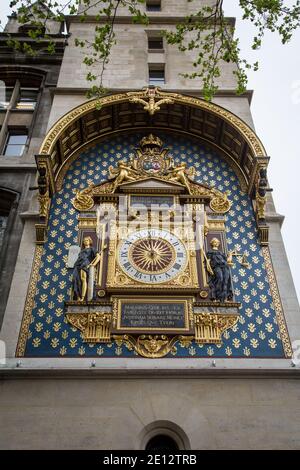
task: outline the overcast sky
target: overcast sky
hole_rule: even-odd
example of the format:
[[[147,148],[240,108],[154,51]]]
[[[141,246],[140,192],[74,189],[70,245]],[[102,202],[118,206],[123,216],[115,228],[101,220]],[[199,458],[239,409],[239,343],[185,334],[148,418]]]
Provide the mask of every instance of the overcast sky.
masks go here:
[[[236,28],[236,36],[240,38],[242,55],[251,62],[260,61],[260,70],[249,74],[249,88],[254,90],[254,94],[251,108],[257,133],[266,147],[266,151],[271,158],[268,173],[270,185],[274,188],[273,195],[277,211],[285,216],[282,232],[296,288],[300,300],[300,272],[299,221],[300,213],[299,209],[300,199],[300,70],[300,30],[296,32],[291,42],[283,46],[276,35],[271,33],[267,34],[263,46],[259,52],[252,51],[249,45],[254,33],[252,25],[248,22],[241,20],[241,11],[237,4],[237,0],[225,0],[225,14],[237,17]]]
[[[236,35],[240,38],[242,54],[246,59],[253,62],[258,59],[260,63],[260,70],[249,74],[249,89],[255,90],[251,107],[257,134],[262,140],[271,159],[269,166],[269,184],[274,188],[273,195],[278,212],[286,217],[282,230],[286,248],[296,288],[300,299],[300,256],[299,231],[300,177],[300,157],[299,153],[300,119],[300,30],[295,34],[293,39],[288,45],[282,46],[278,38],[271,33],[266,36],[265,44],[259,52],[252,52],[249,45],[254,32],[251,24],[241,20],[240,9],[238,5],[238,0],[225,0],[225,14],[237,17],[236,30]],[[0,17],[2,26],[6,21],[6,16],[9,12],[9,6],[10,0],[0,0]]]

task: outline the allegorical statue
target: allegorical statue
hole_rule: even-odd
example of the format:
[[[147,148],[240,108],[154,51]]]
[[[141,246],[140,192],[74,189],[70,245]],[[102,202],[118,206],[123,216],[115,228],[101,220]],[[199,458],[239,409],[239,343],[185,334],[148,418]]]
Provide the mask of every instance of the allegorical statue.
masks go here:
[[[92,245],[92,238],[88,236],[83,238],[83,246],[74,265],[73,276],[73,284],[74,300],[78,300],[83,302],[87,296],[89,276],[90,272],[90,268],[96,266],[100,259],[100,254],[96,252]]]
[[[211,250],[207,252],[206,257],[207,270],[209,274],[209,279],[210,295],[211,299],[223,302],[228,300],[232,300],[233,296],[232,288],[231,283],[231,277],[230,270],[227,257],[224,253],[219,250],[220,241],[216,238],[213,238],[210,243]]]
[[[265,220],[265,208],[267,200],[267,194],[265,194],[269,191],[272,191],[272,189],[268,187],[267,172],[266,168],[261,168],[259,171],[259,175],[256,190],[256,208],[257,218],[260,220]]]
[[[187,170],[187,165],[185,162],[181,162],[181,163],[175,166],[171,167],[171,168],[167,177],[169,180],[180,183],[187,188],[188,191],[191,195],[191,190],[190,185],[189,176],[194,176],[194,168],[192,167]]]
[[[118,163],[118,167],[114,169],[111,165],[109,168],[109,177],[110,179],[114,179],[113,187],[113,191],[111,192],[114,192],[119,185],[124,182],[131,181],[135,181],[137,178],[138,174],[136,170],[132,167],[130,162],[128,163],[124,161],[119,161]]]
[[[50,201],[49,196],[48,183],[47,170],[46,166],[40,165],[39,164],[38,171],[38,189],[39,191],[38,200],[40,204],[40,209],[39,211],[40,217],[45,218],[47,217]]]

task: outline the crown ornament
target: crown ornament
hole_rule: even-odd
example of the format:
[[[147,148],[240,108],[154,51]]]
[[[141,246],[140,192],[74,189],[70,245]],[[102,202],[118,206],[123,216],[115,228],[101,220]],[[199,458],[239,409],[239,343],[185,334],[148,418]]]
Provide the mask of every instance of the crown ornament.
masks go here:
[[[163,146],[163,142],[162,141],[159,137],[155,136],[152,133],[142,138],[139,144],[142,149],[145,147],[156,147],[160,148]]]

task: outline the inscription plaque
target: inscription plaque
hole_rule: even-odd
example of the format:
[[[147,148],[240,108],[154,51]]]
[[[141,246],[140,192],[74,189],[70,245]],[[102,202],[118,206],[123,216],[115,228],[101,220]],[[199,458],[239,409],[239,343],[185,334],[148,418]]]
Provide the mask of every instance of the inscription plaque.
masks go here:
[[[118,314],[117,329],[125,331],[150,331],[180,331],[185,332],[189,331],[188,301],[186,299],[174,300],[170,299],[153,301],[153,299],[130,300],[124,299],[118,299]]]
[[[130,198],[130,205],[132,208],[139,209],[147,208],[148,209],[152,208],[153,209],[160,209],[160,210],[173,208],[174,204],[174,197],[172,196],[139,196],[131,195]]]

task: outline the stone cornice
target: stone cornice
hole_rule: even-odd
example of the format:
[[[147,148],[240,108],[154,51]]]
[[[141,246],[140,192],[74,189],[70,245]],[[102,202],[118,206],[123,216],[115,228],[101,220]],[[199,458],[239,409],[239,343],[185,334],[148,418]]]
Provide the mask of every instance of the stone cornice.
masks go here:
[[[271,214],[266,213],[266,222],[269,223],[279,223],[279,224],[281,228],[285,219],[285,216],[282,215],[277,213],[269,213]]]
[[[21,163],[5,163],[1,162],[0,165],[0,170],[3,171],[25,172],[36,172],[37,170],[36,165],[33,163],[19,164]]]
[[[246,97],[250,105],[252,100],[253,94],[253,90],[248,90],[244,93],[238,95],[235,89],[226,89],[220,89],[215,93],[215,97],[229,97],[242,98]],[[56,87],[51,89],[51,94],[54,95],[79,95],[86,94],[89,88],[62,87],[61,87]],[[195,89],[189,88],[180,89],[172,88],[162,90],[171,93],[180,93],[184,92],[185,94],[197,97],[203,97],[203,94]],[[115,88],[109,89],[109,93],[117,93],[134,91],[136,89],[134,88]]]
[[[103,369],[100,367],[79,368],[75,369],[69,368],[21,369],[23,368],[6,369],[0,370],[0,380],[37,379],[72,379],[76,378],[87,379],[118,379],[122,378],[129,379],[169,379],[173,378],[186,380],[187,379],[261,379],[300,379],[300,370],[295,368],[285,369],[223,369],[219,370],[215,368],[195,369],[180,368],[174,369],[159,368],[151,369],[125,369],[109,368]]]
[[[158,359],[128,358],[64,358],[48,357],[50,358],[9,357],[6,361],[6,365],[0,366],[0,380],[38,378],[36,379],[61,378],[104,378],[124,378],[128,379],[141,378],[176,378],[187,379],[192,378],[199,379],[203,378],[254,379],[272,379],[277,378],[296,379],[300,378],[300,367],[295,365],[290,359],[285,359],[221,358],[206,358],[170,359],[166,358]]]
[[[20,215],[21,219],[24,220],[32,220],[37,221],[39,218],[39,213],[37,210],[36,212],[32,211],[28,211],[26,212],[22,212]]]

